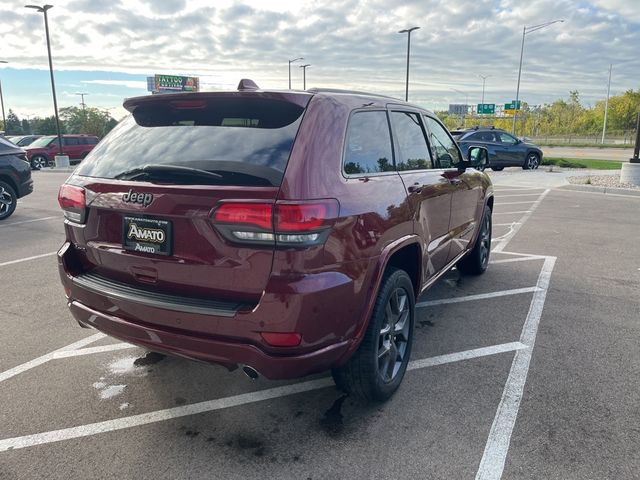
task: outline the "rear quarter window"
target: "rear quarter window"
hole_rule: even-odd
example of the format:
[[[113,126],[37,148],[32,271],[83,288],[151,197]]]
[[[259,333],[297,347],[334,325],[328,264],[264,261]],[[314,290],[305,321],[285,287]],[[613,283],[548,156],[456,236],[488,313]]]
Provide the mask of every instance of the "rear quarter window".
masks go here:
[[[235,97],[227,96],[200,100],[182,101],[178,99],[165,99],[136,106],[133,114],[121,122],[91,151],[76,173],[84,176],[106,178],[114,178],[126,171],[148,165],[170,165],[190,167],[221,174],[220,185],[279,186],[304,112],[304,107],[278,99],[259,97]]]
[[[360,111],[354,113],[349,120],[346,137],[346,143],[343,164],[345,174],[364,174],[394,171],[393,154],[388,120],[386,111]]]

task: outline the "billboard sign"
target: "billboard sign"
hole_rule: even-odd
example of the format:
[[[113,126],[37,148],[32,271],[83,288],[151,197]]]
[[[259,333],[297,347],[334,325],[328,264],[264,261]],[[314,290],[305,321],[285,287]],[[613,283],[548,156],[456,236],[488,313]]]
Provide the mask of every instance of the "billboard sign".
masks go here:
[[[154,92],[199,92],[199,77],[190,77],[171,75],[156,74],[154,77]]]
[[[464,104],[449,104],[449,106],[448,113],[456,115],[466,115],[468,112],[468,105]]]

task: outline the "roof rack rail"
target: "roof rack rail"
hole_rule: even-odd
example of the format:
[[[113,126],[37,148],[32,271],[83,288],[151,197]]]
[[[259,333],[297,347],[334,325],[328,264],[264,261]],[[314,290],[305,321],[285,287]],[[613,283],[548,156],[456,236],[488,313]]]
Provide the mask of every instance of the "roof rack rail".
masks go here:
[[[386,95],[360,91],[344,89],[324,88],[312,88],[307,90],[307,92],[314,93],[330,93],[347,94],[369,96],[374,97],[378,97],[392,99],[397,101],[400,99]]]

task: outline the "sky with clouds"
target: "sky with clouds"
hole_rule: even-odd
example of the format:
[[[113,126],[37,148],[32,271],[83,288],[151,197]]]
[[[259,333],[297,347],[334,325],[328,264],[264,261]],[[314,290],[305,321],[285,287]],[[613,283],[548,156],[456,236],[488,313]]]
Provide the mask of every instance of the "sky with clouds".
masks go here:
[[[86,105],[109,109],[116,118],[123,116],[122,101],[127,97],[146,94],[146,76],[161,73],[199,76],[204,90],[234,89],[240,78],[251,78],[263,88],[284,89],[288,86],[287,60],[302,56],[307,64],[307,87],[348,88],[404,97],[407,35],[396,32],[407,27],[420,26],[411,36],[410,100],[430,109],[445,109],[449,103],[480,103],[483,76],[487,76],[485,102],[504,103],[514,99],[523,25],[534,25],[557,19],[565,20],[526,36],[520,97],[531,104],[550,102],[578,89],[587,105],[605,98],[609,63],[613,63],[612,94],[640,88],[640,0],[453,0],[319,0],[53,0],[54,6],[48,13],[59,107],[79,105],[78,92],[87,92]],[[11,108],[21,116],[48,115],[53,112],[42,14],[24,7],[25,1],[4,0],[0,2],[0,61],[0,73],[6,109]],[[300,62],[292,64],[293,87],[302,89]]]

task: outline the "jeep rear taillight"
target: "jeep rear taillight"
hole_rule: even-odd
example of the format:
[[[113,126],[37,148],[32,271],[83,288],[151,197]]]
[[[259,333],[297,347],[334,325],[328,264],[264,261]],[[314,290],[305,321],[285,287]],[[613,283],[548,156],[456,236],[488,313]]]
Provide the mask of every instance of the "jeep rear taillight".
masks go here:
[[[86,211],[86,202],[85,189],[74,185],[63,184],[60,188],[58,196],[58,202],[64,213],[65,218],[76,223],[84,223]]]
[[[275,203],[233,202],[224,203],[213,213],[213,219],[217,227],[227,239],[237,242],[259,243],[285,247],[294,246],[310,246],[323,243],[326,239],[330,228],[338,217],[339,205],[337,201],[333,199],[305,202],[279,201]]]

